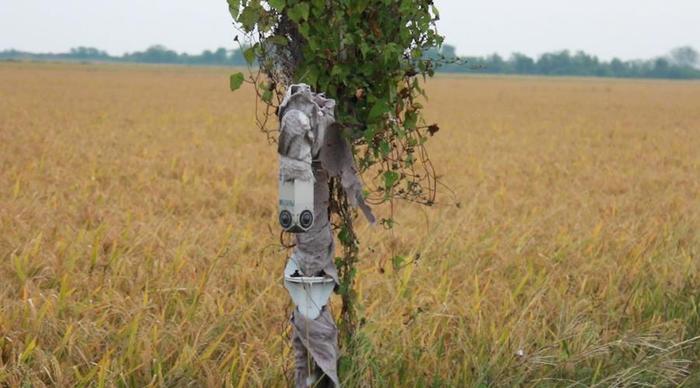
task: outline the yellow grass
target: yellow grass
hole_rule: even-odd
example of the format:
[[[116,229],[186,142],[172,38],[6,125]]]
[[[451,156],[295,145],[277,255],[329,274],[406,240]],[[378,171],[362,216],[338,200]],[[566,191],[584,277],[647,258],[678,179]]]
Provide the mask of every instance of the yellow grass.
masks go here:
[[[697,338],[700,333],[700,83],[582,79],[443,77],[429,82],[427,115],[442,125],[428,147],[445,184],[433,209],[399,203],[395,231],[371,228],[359,219],[362,264],[357,283],[365,319],[357,352],[341,377],[348,386],[547,386],[659,384],[700,384]],[[292,308],[280,280],[287,252],[280,248],[276,211],[276,153],[254,126],[252,89],[228,92],[228,70],[210,69],[0,63],[0,385],[67,386],[72,385],[125,386],[285,386],[292,369],[287,318]],[[406,266],[392,267],[392,256],[406,256]]]

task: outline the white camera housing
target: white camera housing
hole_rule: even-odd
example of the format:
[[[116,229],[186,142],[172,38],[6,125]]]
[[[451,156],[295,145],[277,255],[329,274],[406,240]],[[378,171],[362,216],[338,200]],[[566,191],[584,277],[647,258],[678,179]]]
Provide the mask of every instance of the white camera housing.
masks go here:
[[[296,233],[301,233],[306,232],[313,226],[314,218],[314,182],[310,180],[294,179],[289,180],[281,175],[279,183],[279,220],[280,224],[285,231]]]

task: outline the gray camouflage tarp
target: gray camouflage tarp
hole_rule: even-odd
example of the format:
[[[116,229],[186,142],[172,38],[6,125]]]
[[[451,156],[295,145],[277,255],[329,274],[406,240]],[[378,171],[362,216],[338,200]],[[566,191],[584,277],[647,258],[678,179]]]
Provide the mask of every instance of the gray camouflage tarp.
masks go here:
[[[314,180],[314,224],[308,232],[296,234],[296,245],[292,254],[292,258],[305,276],[329,276],[339,285],[337,269],[334,263],[335,249],[328,211],[329,201],[328,177],[340,177],[343,188],[351,204],[360,208],[370,222],[374,223],[374,217],[369,207],[365,204],[362,194],[362,187],[354,164],[350,146],[335,123],[334,115],[335,101],[312,92],[307,84],[297,84],[289,87],[279,109],[280,131],[278,150],[280,157],[280,172],[288,179]],[[293,330],[292,339],[295,357],[295,382],[297,387],[308,387],[339,386],[337,367],[339,352],[337,341],[337,328],[327,305],[315,320],[307,319],[295,309],[291,319]]]

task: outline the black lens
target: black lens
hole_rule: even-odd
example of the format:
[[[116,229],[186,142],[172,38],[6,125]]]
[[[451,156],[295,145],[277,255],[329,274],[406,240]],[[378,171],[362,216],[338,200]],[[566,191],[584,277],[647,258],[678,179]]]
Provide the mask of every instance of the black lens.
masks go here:
[[[280,212],[279,217],[279,221],[282,228],[287,229],[291,227],[292,225],[292,216],[290,212],[286,210],[284,210]]]
[[[300,215],[299,222],[301,227],[305,229],[307,229],[311,227],[313,223],[313,216],[312,212],[308,210],[304,210]]]

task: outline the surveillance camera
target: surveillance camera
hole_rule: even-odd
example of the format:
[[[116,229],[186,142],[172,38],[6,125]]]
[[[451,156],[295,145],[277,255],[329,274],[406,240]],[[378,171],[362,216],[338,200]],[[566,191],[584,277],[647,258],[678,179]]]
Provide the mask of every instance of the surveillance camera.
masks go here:
[[[313,204],[314,202],[314,182],[309,180],[295,179],[287,180],[284,176],[280,176],[279,197],[279,220],[280,224],[285,231],[296,233],[302,233],[307,231],[312,227],[314,220]]]

